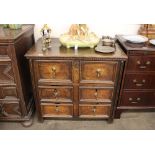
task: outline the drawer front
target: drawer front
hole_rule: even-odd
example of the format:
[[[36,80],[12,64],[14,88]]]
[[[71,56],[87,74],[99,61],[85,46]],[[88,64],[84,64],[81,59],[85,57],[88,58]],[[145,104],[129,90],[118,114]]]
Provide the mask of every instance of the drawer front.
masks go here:
[[[98,119],[99,117],[104,118],[108,118],[110,114],[110,112],[111,106],[107,105],[102,106],[98,105],[81,105],[80,103],[79,110],[79,117],[83,117],[83,118],[87,117],[91,118],[95,117],[93,118],[97,117]]]
[[[140,74],[126,74],[125,79],[124,85],[124,89],[155,89],[155,74],[142,74],[138,73]]]
[[[127,68],[128,71],[155,71],[155,57],[147,56],[129,56]]]
[[[124,91],[123,93],[121,105],[124,106],[155,106],[155,92],[153,91],[146,91],[142,92],[141,90],[141,92],[135,91],[129,92],[131,91]]]
[[[0,119],[3,118],[20,118],[21,116],[21,112],[19,104],[19,102],[10,101],[9,103],[9,101],[1,100],[0,101]]]
[[[6,86],[1,86],[0,89],[0,100],[4,99],[7,100],[17,100],[18,98],[17,94],[16,87]]]
[[[39,86],[39,96],[41,100],[41,101],[46,102],[46,101],[49,102],[49,101],[54,102],[72,102],[73,98],[72,100],[73,96],[72,98],[73,94],[73,88],[68,86]]]
[[[56,61],[52,60],[54,61],[36,61],[35,65],[37,65],[37,77],[40,83],[41,82],[66,82],[64,83],[68,82],[71,82],[72,80],[72,62],[70,61]]]
[[[11,62],[0,62],[0,84],[14,83],[14,77],[12,67]]]
[[[73,115],[73,106],[71,105],[59,104],[61,105],[57,104],[54,104],[50,103],[48,104],[41,104],[41,109],[43,118],[44,117],[72,117]]]
[[[99,87],[80,87],[80,102],[104,102],[108,103],[107,102],[111,103],[112,101],[113,95],[113,91],[112,87],[111,89]]]
[[[81,64],[81,74],[80,72],[81,78],[80,76],[81,82],[88,83],[106,83],[114,85],[112,84],[114,84],[117,71],[117,67],[118,63],[117,62],[105,61],[82,61]]]
[[[0,57],[4,57],[3,56],[7,57],[9,54],[9,47],[8,46],[4,46],[0,45]]]

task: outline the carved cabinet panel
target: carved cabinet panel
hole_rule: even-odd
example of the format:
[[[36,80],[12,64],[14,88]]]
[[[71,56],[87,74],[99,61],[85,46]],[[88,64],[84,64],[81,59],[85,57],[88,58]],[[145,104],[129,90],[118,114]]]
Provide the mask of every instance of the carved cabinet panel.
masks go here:
[[[32,85],[30,79],[29,66],[27,61],[24,55],[27,51],[33,44],[34,43],[33,32],[33,25],[23,25],[21,29],[17,30],[3,29],[0,25],[0,121],[25,121],[30,119],[34,106],[33,107]]]

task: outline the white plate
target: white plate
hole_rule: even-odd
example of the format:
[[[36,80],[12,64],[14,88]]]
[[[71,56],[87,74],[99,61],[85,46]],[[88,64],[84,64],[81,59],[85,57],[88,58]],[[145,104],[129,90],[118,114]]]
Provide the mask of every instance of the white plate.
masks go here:
[[[149,42],[153,45],[155,45],[155,39],[151,39]]]
[[[133,43],[143,43],[148,41],[148,38],[144,36],[140,35],[124,35],[123,37],[124,39]]]

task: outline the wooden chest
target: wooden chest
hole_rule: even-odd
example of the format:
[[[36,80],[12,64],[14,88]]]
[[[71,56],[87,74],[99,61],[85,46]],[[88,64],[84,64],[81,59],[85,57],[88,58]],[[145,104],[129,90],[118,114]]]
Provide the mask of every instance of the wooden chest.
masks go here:
[[[86,48],[77,50],[79,51],[74,51],[74,49],[67,49],[61,45],[57,39],[52,39],[52,48],[46,52],[42,52],[41,47],[41,40],[38,41],[34,47],[29,50],[26,56],[29,60],[33,85],[34,94],[36,102],[36,106],[39,120],[41,121],[45,118],[55,118],[94,119],[107,119],[110,121],[112,120],[116,103],[118,96],[122,73],[124,63],[127,57],[119,47],[117,44],[117,51],[113,54],[106,54],[96,53],[94,49]]]
[[[32,87],[30,78],[29,67],[28,63],[25,57],[24,56],[26,52],[34,43],[33,29],[33,25],[25,25],[21,28],[23,29],[16,30],[4,29],[0,26],[0,121],[22,121],[29,120],[32,113],[33,108],[32,91]]]
[[[116,116],[117,118],[121,118],[120,117],[121,112],[126,111],[150,111],[155,110],[155,48],[151,45],[138,44],[134,44],[126,42],[125,41],[122,37],[123,36],[117,36],[118,41],[128,56],[128,60],[125,67],[124,76],[121,90],[119,102],[117,107]]]

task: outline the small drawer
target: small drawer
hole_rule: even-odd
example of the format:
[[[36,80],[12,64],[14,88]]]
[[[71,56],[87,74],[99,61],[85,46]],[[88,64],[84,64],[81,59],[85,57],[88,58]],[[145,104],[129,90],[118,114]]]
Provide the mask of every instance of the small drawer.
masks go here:
[[[124,91],[123,94],[121,104],[123,106],[155,106],[155,92],[153,91]]]
[[[1,44],[0,49],[0,57],[8,57],[9,53],[9,47],[7,46],[2,46]]]
[[[81,105],[80,103],[79,108],[79,117],[84,118],[94,118],[92,117],[97,118],[108,118],[110,115],[111,106],[109,105]]]
[[[106,102],[110,103],[112,102],[113,94],[113,88],[96,87],[82,87],[81,85],[80,90],[80,102],[104,102],[108,103]]]
[[[155,57],[151,56],[129,56],[127,68],[128,71],[155,71]]]
[[[104,83],[112,85],[114,84],[117,71],[117,68],[118,62],[112,61],[114,62],[108,61],[82,61],[81,64],[81,70],[80,75],[81,83]]]
[[[0,101],[1,99],[10,100],[17,100],[18,99],[16,87],[6,86],[0,86]]]
[[[39,61],[35,61],[34,65],[36,66],[37,78],[40,84],[41,83],[46,83],[55,82],[53,83],[59,82],[67,84],[65,83],[71,83],[72,81],[72,62],[70,61],[60,61],[62,60],[56,61],[47,61],[37,60]]]
[[[155,74],[143,74],[139,73],[137,74],[126,74],[125,76],[124,89],[155,89]]]
[[[7,84],[14,83],[14,76],[11,62],[7,61],[3,62],[0,62],[0,84]]]
[[[19,104],[19,102],[17,101],[12,101],[0,100],[0,119],[5,118],[20,118],[21,116],[21,110]]]
[[[44,104],[46,103],[41,103],[41,108],[42,116],[45,117],[72,117],[73,115],[73,105],[60,104],[48,103]]]
[[[41,102],[62,102],[71,103],[73,99],[73,88],[69,86],[39,86],[39,96],[41,100]]]

